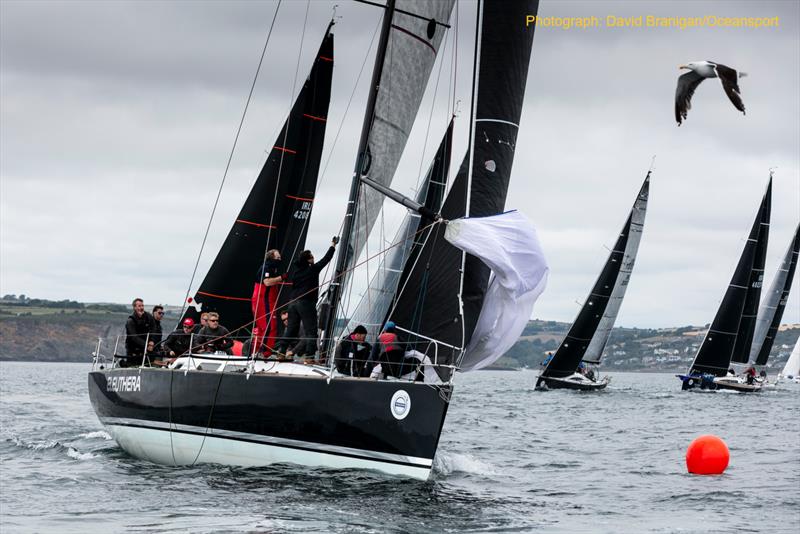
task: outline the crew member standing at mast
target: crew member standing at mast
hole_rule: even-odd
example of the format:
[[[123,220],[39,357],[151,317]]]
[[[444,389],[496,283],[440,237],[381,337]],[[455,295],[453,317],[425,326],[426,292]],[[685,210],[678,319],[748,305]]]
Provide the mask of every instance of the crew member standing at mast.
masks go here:
[[[282,349],[297,337],[300,330],[301,322],[304,332],[304,337],[299,340],[294,349],[287,352],[287,356],[305,356],[309,359],[314,359],[317,348],[317,338],[318,322],[316,306],[319,295],[319,274],[331,260],[335,251],[335,247],[338,242],[338,237],[333,237],[332,243],[324,257],[315,263],[313,253],[309,250],[302,251],[295,263],[295,269],[292,279],[291,303],[289,307],[288,324],[285,335],[281,342]]]
[[[278,334],[277,316],[275,318],[275,310],[278,301],[279,285],[283,279],[279,272],[281,260],[281,253],[276,249],[272,249],[267,252],[266,260],[258,271],[251,300],[251,307],[254,317],[255,325],[251,347],[259,348],[262,344],[262,337],[266,336],[266,347],[271,350],[274,345]]]

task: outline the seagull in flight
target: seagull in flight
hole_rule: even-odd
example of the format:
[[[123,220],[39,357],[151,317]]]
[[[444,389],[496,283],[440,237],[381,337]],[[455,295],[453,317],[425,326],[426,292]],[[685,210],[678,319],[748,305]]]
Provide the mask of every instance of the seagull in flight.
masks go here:
[[[747,74],[722,64],[709,61],[695,61],[678,67],[681,69],[689,69],[689,71],[678,78],[675,99],[675,117],[679,127],[687,117],[688,112],[691,107],[691,99],[698,85],[706,78],[719,78],[724,90],[736,109],[745,114],[745,109],[738,84],[738,79],[746,76]]]

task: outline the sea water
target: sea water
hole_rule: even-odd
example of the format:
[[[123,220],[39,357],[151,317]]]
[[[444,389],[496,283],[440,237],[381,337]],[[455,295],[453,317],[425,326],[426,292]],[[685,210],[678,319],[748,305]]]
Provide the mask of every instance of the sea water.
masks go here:
[[[307,532],[662,532],[799,532],[800,526],[800,385],[789,384],[758,394],[681,392],[679,379],[667,374],[617,373],[605,392],[534,391],[536,372],[474,372],[459,376],[430,480],[423,482],[357,470],[324,470],[285,465],[262,468],[236,468],[213,465],[168,468],[133,458],[119,448],[96,419],[87,396],[88,364],[0,363],[0,532],[215,532],[224,531]],[[687,475],[684,454],[692,439],[707,432],[724,438],[731,451],[731,464],[722,476]]]

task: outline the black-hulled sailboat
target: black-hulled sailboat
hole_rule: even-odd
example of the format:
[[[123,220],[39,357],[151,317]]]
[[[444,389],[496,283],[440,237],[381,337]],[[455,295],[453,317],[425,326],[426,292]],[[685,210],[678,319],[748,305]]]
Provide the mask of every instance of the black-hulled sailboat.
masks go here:
[[[536,389],[570,389],[586,391],[604,389],[610,381],[608,375],[600,379],[598,368],[604,350],[611,333],[629,282],[641,239],[649,195],[650,172],[648,172],[626,221],[595,284],[561,344],[549,359],[537,380]]]
[[[452,373],[470,352],[466,336],[451,344],[431,336],[417,349],[430,356],[412,380],[358,378],[339,375],[332,367],[209,355],[186,354],[167,368],[118,366],[116,354],[109,368],[104,368],[99,350],[89,380],[89,396],[97,415],[114,439],[130,454],[162,464],[183,465],[205,462],[250,466],[285,463],[342,468],[367,468],[424,479],[429,476],[453,388]],[[459,263],[465,254],[449,244],[486,225],[505,226],[506,233],[539,255],[526,257],[526,265],[542,265],[535,274],[546,274],[543,257],[524,229],[508,227],[522,225],[520,217],[490,221],[452,219],[465,215],[494,215],[503,211],[533,38],[533,27],[525,28],[524,17],[537,12],[538,1],[480,3],[475,85],[476,108],[498,113],[471,116],[473,153],[487,156],[474,163],[501,184],[501,194],[490,194],[491,202],[477,202],[493,185],[472,175],[454,185],[440,213],[436,213],[443,189],[433,193],[430,179],[421,204],[388,189],[416,114],[453,6],[453,1],[389,0],[385,8],[377,55],[334,284],[327,290],[332,309],[324,326],[323,351],[331,355],[343,314],[340,299],[348,272],[352,269],[384,198],[398,199],[434,224],[416,223],[417,232],[430,227],[427,237],[407,254],[403,269],[410,272],[396,284],[393,308],[385,313],[393,317],[406,295],[420,294],[414,266],[432,264],[446,246],[458,252]],[[249,293],[255,273],[268,248],[281,248],[285,260],[301,249],[314,196],[327,104],[315,99],[329,94],[333,50],[328,48],[318,54],[312,72],[248,200],[227,239],[241,244],[231,254],[220,252],[211,269],[220,273],[203,281],[196,295],[204,310],[219,310],[224,317],[238,317],[241,325],[252,325]],[[498,295],[532,304],[544,284],[533,277],[514,286],[508,272],[532,272],[532,267],[508,268],[496,258],[469,257],[488,296],[483,310],[478,302],[474,311],[497,330],[519,335],[532,310],[498,306]],[[427,287],[427,293],[459,304],[459,286],[468,286],[457,265]],[[470,211],[464,202],[450,213],[447,208],[466,195],[483,208]],[[288,158],[307,157],[289,176],[282,173]],[[476,138],[497,140],[493,147],[477,150]],[[417,302],[416,309],[425,314],[434,303]],[[290,231],[291,223],[285,216],[305,223]],[[504,309],[505,317],[493,317],[490,311]],[[329,29],[322,48],[333,44]],[[247,265],[238,254],[247,248]]]
[[[757,391],[762,387],[752,376],[746,379],[731,372],[731,362],[746,362],[749,355],[755,327],[760,291],[762,285],[770,219],[772,180],[771,176],[738,263],[721,304],[688,372],[683,375],[676,375],[682,380],[682,389],[728,389],[743,392]]]

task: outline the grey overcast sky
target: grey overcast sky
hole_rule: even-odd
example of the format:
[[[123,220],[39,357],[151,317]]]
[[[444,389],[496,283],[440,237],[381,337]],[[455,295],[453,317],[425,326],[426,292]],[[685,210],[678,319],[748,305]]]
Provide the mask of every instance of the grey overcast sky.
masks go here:
[[[639,257],[617,325],[655,327],[710,323],[739,257],[772,166],[776,168],[766,281],[769,285],[800,216],[800,2],[781,2],[550,2],[542,0],[539,16],[673,16],[779,17],[778,28],[649,28],[537,29],[507,208],[521,209],[537,226],[551,267],[549,286],[534,309],[534,317],[571,322],[595,279],[656,154],[649,208]],[[148,303],[182,303],[262,47],[277,1],[25,2],[2,0],[0,4],[0,292],[54,299],[126,302],[139,295]],[[259,170],[290,105],[295,71],[305,77],[335,2],[284,0],[201,262],[195,290]],[[310,229],[309,247],[322,252],[340,224],[354,160],[368,73],[355,83],[370,46],[380,15],[379,8],[339,0],[333,95],[319,191]],[[430,86],[394,186],[409,194],[448,120],[448,80],[454,56],[458,58],[455,91],[467,111],[474,2],[460,3],[457,54],[453,55],[453,31],[439,59],[444,62],[438,92]],[[740,83],[748,115],[738,114],[714,79],[699,86],[687,121],[678,129],[673,118],[673,99],[679,64],[704,59],[719,61],[749,73]],[[796,280],[783,322],[800,322],[800,284]],[[454,168],[463,157],[467,112],[461,112]],[[388,234],[402,213],[392,205],[383,222]]]

